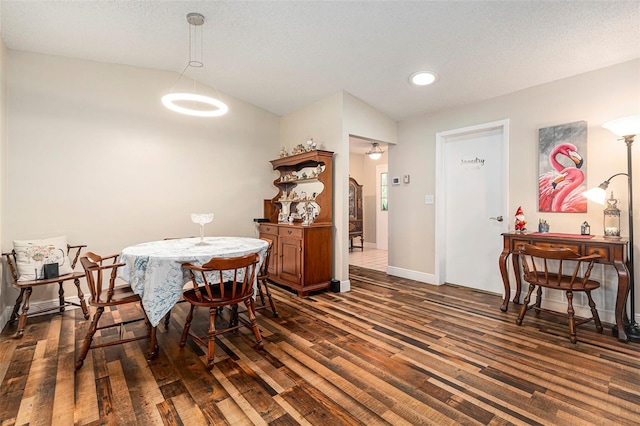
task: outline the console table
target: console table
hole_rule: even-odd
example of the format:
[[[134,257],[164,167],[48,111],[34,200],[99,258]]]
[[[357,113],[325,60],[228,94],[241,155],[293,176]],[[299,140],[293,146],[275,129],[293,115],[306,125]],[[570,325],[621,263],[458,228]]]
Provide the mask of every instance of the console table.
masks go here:
[[[509,277],[507,267],[507,259],[511,254],[516,281],[516,289],[513,302],[519,304],[521,289],[521,276],[519,272],[519,256],[517,252],[523,244],[529,244],[548,247],[567,247],[582,255],[600,254],[601,258],[596,262],[615,266],[618,277],[618,285],[615,309],[615,317],[619,340],[626,341],[627,337],[623,327],[628,320],[626,312],[626,302],[629,290],[629,271],[626,264],[628,255],[627,251],[628,239],[605,239],[601,237],[592,237],[570,234],[538,233],[521,233],[511,232],[503,233],[504,247],[499,259],[499,264],[505,290],[505,296],[500,309],[506,312],[508,308],[510,293]]]

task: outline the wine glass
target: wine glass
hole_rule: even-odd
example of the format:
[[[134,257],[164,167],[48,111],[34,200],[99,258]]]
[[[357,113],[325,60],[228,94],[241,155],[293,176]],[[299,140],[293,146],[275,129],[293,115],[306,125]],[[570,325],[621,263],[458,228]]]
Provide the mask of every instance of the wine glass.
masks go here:
[[[214,215],[213,213],[192,213],[191,218],[192,222],[200,225],[200,242],[196,244],[197,246],[208,245],[208,243],[204,242],[204,225],[213,221]]]

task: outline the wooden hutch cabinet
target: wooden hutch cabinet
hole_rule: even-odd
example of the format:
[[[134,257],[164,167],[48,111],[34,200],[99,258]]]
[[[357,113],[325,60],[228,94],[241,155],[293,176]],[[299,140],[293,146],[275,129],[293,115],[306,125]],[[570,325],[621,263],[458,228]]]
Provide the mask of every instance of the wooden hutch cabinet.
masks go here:
[[[272,207],[268,213],[270,222],[260,224],[260,237],[271,239],[273,244],[269,267],[269,279],[275,283],[289,287],[298,292],[298,296],[305,297],[309,292],[325,289],[330,286],[332,275],[333,224],[332,209],[333,192],[332,175],[333,151],[314,150],[270,161],[273,167],[280,175],[273,184],[280,190],[271,201]]]

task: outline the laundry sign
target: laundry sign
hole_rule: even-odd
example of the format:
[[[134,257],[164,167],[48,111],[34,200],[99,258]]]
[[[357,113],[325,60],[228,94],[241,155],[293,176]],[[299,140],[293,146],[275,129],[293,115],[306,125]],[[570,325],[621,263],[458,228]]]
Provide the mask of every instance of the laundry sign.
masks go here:
[[[468,170],[480,169],[481,168],[485,165],[485,159],[476,157],[474,158],[461,158],[460,164],[463,169]]]

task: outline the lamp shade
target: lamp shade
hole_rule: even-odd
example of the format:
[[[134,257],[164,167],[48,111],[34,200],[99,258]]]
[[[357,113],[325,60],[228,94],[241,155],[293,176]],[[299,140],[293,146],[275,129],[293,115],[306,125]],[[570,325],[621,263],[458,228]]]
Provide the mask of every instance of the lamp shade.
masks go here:
[[[597,187],[592,188],[582,193],[583,196],[593,202],[603,205],[605,204],[606,194],[606,189],[608,186],[608,182],[606,182],[601,184]]]
[[[640,115],[636,115],[622,118],[610,121],[603,124],[603,127],[609,130],[613,133],[618,136],[627,136],[640,134]]]

